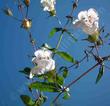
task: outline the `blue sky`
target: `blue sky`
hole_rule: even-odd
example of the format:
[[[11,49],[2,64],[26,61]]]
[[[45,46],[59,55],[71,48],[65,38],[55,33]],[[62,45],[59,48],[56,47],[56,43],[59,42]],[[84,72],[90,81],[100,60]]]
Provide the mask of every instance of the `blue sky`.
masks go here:
[[[27,34],[24,30],[20,28],[20,23],[15,20],[11,18],[6,16],[0,11],[0,63],[0,97],[0,106],[23,106],[23,104],[19,97],[20,94],[28,94],[27,85],[29,82],[21,73],[17,72],[27,66],[32,66],[31,59],[26,55],[31,55],[33,52],[32,48],[29,42],[29,39]],[[110,70],[105,70],[104,76],[103,77],[100,82],[96,86],[95,81],[98,71],[98,69],[96,69],[83,78],[77,83],[70,88],[71,96],[70,100],[65,101],[61,100],[60,103],[61,101],[62,106],[98,106],[96,105],[105,106],[110,106],[110,86],[109,82],[110,78]],[[40,5],[40,0],[32,0],[31,5],[29,9],[29,13],[30,19],[31,17],[33,21],[33,25],[31,31],[39,46],[43,43],[48,43],[52,46],[55,47],[56,43],[58,39],[59,35],[57,34],[51,39],[47,38],[50,31],[53,27],[60,26],[55,18],[48,18],[48,14],[42,11],[42,9]],[[100,26],[105,26],[105,32],[109,32],[110,24],[110,5],[109,7],[110,1],[108,0],[79,0],[79,5],[77,10],[75,11],[74,16],[78,17],[77,16],[78,12],[82,10],[85,10],[90,8],[94,8],[98,11],[100,19]],[[74,30],[72,26],[70,28],[71,30],[78,39],[78,43],[73,43],[71,39],[69,37],[65,36],[64,37],[60,47],[60,50],[68,51],[71,54],[76,58],[80,59],[83,55],[83,51],[85,47],[86,47],[91,44],[86,42],[82,42],[81,39],[85,37],[85,35],[82,31],[78,30]],[[57,9],[57,14],[59,18],[63,24],[67,21],[66,20],[65,16],[69,14],[70,10],[71,10],[72,0],[57,0],[56,11]],[[79,71],[73,70],[75,69],[70,70],[70,74],[68,79],[64,82],[68,83],[73,79],[74,79],[83,72],[87,70],[87,69],[95,63],[92,60],[88,63],[83,63],[81,67],[77,70]],[[0,9],[1,8],[8,6],[12,8],[15,15],[21,17],[18,11],[17,10],[16,3],[15,3],[11,0],[3,0],[0,5]],[[109,54],[110,54],[110,48],[109,46],[105,46],[101,48],[100,53],[103,56]],[[63,64],[67,64],[58,58],[56,59],[59,65]],[[43,106],[48,106],[50,102],[48,102]],[[52,94],[48,94],[48,96],[52,96],[53,98]],[[110,65],[110,63],[107,64]]]

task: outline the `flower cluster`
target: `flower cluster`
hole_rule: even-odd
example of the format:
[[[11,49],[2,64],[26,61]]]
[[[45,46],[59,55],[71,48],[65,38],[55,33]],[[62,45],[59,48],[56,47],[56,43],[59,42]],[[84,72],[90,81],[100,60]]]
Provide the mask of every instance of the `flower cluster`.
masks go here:
[[[99,31],[99,22],[98,24],[99,19],[98,14],[96,10],[92,8],[90,8],[87,12],[87,10],[79,12],[78,17],[79,18],[74,21],[73,22],[74,25],[78,27],[81,27],[86,34],[90,35],[94,35],[98,33]]]
[[[56,13],[55,8],[56,0],[41,0],[41,4],[42,4],[44,12],[45,11],[47,11],[51,14],[49,15],[53,15],[53,17]]]
[[[47,72],[55,69],[55,62],[52,58],[52,52],[51,51],[46,49],[47,48],[41,48],[43,49],[38,49],[34,54],[35,56],[32,60],[33,63],[37,65],[36,67],[35,67],[31,70],[30,75],[30,76],[28,77],[33,78],[34,74],[39,75],[43,74]]]

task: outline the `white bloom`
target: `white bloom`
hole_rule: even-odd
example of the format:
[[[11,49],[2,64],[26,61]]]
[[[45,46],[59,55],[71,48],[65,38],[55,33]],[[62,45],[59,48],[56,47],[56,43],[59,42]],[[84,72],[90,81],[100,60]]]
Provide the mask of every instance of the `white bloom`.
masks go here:
[[[36,64],[37,66],[31,70],[30,75],[30,76],[28,77],[33,78],[34,73],[35,74],[38,75],[45,74],[47,72],[55,69],[55,62],[52,58],[52,52],[46,49],[41,49],[37,50],[34,54],[35,54],[35,56],[32,60],[32,62]]]
[[[55,10],[55,8],[56,0],[41,0],[41,3],[44,9],[42,10],[46,11],[50,11],[48,12]]]
[[[52,52],[50,50],[44,49],[40,49],[38,50],[34,53],[35,57],[32,59],[33,63],[36,63],[37,64],[40,60],[45,59],[53,58],[52,57]]]
[[[93,35],[98,32],[99,28],[99,22],[98,24],[99,19],[98,14],[96,10],[92,8],[91,8],[87,11],[81,11],[78,15],[78,19],[77,19],[72,23],[76,25],[74,26],[80,27],[78,26],[82,27],[83,31],[88,34],[91,35]]]

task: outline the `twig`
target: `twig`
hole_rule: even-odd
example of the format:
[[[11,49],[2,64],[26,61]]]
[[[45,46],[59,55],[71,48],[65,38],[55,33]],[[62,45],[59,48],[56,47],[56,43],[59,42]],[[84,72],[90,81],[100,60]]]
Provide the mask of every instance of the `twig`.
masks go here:
[[[64,31],[63,30],[58,41],[57,46],[56,44],[56,49],[58,49],[60,45],[61,41],[62,40]],[[64,29],[66,29],[66,27],[68,24],[70,20],[68,19],[63,28]],[[72,11],[71,11],[69,16],[73,17],[72,16],[73,11],[74,13],[75,8],[72,8]],[[78,4],[78,0],[75,0],[74,4]],[[62,26],[61,21],[59,21],[58,17],[56,17],[59,22],[60,26],[61,24]]]
[[[29,7],[27,6],[26,13],[26,17],[25,15],[26,19],[28,17],[28,13]]]
[[[56,49],[58,49],[62,40],[63,34],[65,32],[61,32],[58,42],[56,46]]]
[[[21,13],[23,17],[24,19],[25,17],[23,9],[23,6],[20,0],[18,0],[18,9]]]
[[[66,86],[62,91],[63,92],[61,92],[57,95],[53,101],[53,103],[55,103],[61,94],[68,88],[74,84],[78,81],[83,77],[86,75],[99,65],[103,63],[105,61],[109,60],[110,56],[110,55],[103,57],[99,60],[101,61],[99,61],[93,66],[85,72],[83,73],[78,77]]]
[[[88,54],[92,52],[93,48],[89,51],[86,50],[85,54],[86,54],[79,62],[78,60],[78,64],[79,64],[85,60],[87,58],[88,61]],[[72,64],[71,66],[67,67],[68,69],[73,67],[77,64]],[[88,52],[88,53],[87,54],[87,52]]]
[[[74,80],[63,89],[62,92],[61,92],[57,95],[53,101],[53,103],[55,103],[61,94],[68,88],[74,84],[78,81],[83,77],[86,75],[99,65],[101,63],[97,63],[85,72],[79,76],[79,77]]]
[[[96,50],[97,55],[99,56],[98,47],[97,49],[97,45],[98,44],[94,43],[94,46]]]

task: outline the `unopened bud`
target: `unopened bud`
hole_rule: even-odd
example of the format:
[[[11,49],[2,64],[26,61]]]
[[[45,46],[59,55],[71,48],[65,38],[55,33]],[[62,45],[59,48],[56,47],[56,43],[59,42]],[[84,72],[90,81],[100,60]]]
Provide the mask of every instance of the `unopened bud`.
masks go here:
[[[24,0],[25,5],[28,7],[30,4],[30,0]]]
[[[10,8],[5,8],[7,9],[3,9],[4,13],[9,16],[13,16],[13,14]]]
[[[50,14],[50,16],[56,16],[56,12],[57,11],[53,10],[49,12]]]
[[[26,29],[30,29],[32,25],[32,21],[29,19],[24,19],[22,22],[21,28],[22,27]]]

